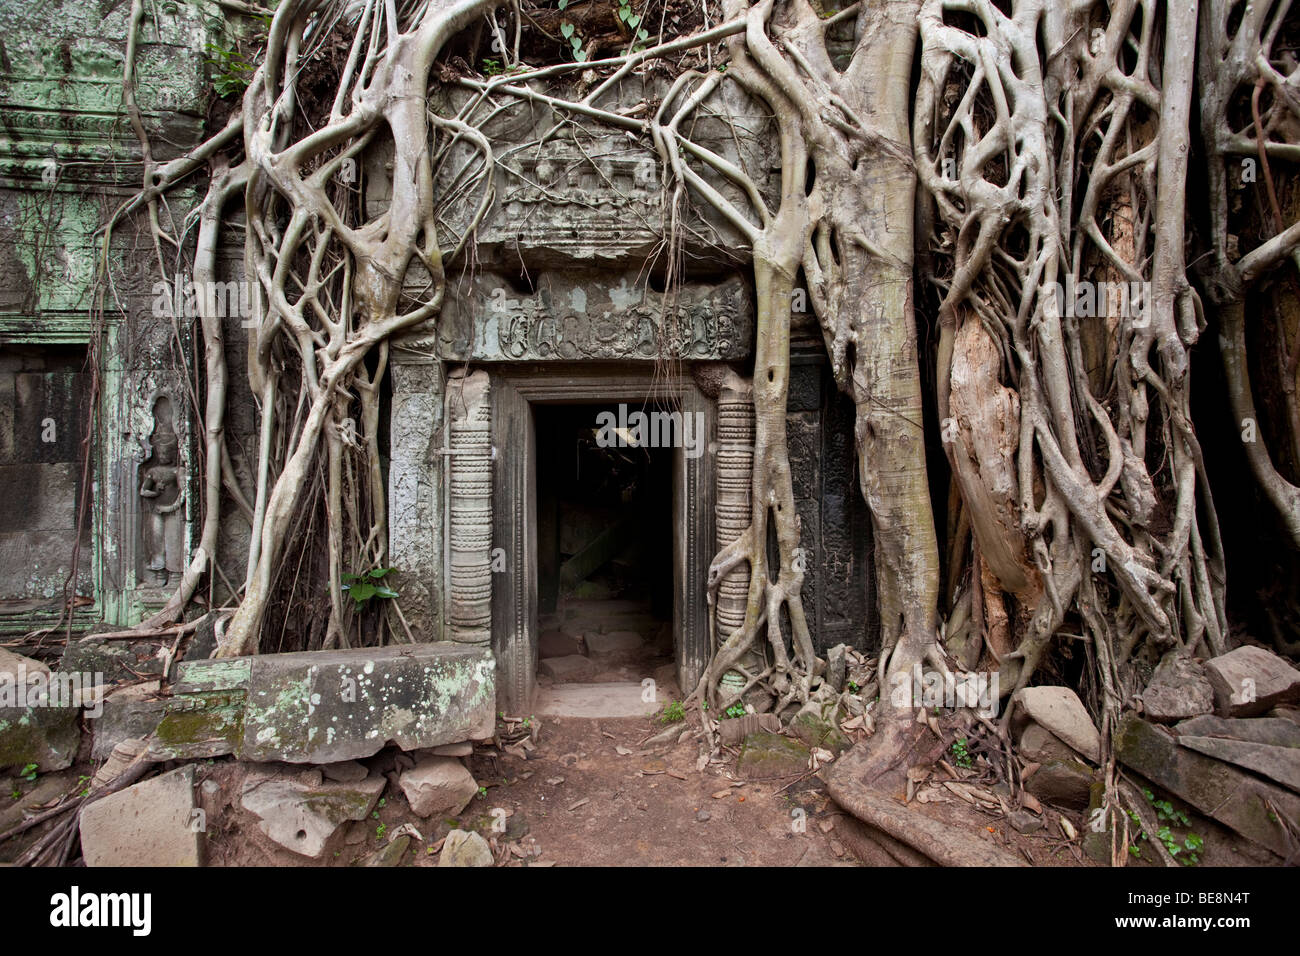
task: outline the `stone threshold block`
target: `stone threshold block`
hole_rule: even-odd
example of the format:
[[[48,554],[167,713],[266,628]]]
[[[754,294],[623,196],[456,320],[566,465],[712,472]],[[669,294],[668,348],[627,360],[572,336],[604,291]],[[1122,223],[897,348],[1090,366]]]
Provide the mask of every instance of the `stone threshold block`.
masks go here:
[[[147,723],[156,735],[150,750],[160,759],[190,759],[231,754],[248,761],[327,764],[369,757],[391,742],[408,751],[492,737],[495,726],[495,661],[489,648],[443,642],[435,643],[193,661],[179,664],[172,699],[139,702],[132,708],[134,719],[120,722],[137,736]],[[106,734],[103,747],[113,744]]]

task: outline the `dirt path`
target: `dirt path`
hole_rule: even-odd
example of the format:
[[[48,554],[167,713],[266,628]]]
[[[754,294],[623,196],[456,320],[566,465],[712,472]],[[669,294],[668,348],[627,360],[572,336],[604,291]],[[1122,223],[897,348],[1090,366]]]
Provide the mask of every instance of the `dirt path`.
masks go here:
[[[660,727],[645,719],[552,718],[543,727],[540,747],[525,761],[512,756],[474,758],[471,768],[479,782],[501,781],[489,789],[483,806],[506,808],[511,832],[526,830],[541,852],[540,861],[564,865],[636,865],[771,866],[826,865],[852,859],[837,839],[823,831],[837,812],[816,778],[741,783],[731,776],[726,765],[711,765],[697,774],[698,746],[693,740],[645,751],[639,743]]]

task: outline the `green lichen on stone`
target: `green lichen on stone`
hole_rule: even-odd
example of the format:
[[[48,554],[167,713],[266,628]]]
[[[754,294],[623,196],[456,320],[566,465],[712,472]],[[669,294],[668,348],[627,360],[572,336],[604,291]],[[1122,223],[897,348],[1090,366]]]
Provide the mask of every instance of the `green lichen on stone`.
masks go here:
[[[198,709],[167,713],[159,723],[155,731],[155,737],[160,748],[179,757],[183,755],[190,754],[217,740],[229,741],[230,753],[237,747],[243,733],[243,713],[241,708],[224,707],[205,710]]]

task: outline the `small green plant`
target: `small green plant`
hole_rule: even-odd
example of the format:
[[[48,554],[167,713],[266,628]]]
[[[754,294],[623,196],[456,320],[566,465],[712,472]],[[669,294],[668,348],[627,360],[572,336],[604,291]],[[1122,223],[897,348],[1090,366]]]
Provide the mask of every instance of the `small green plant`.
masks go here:
[[[502,65],[500,60],[492,58],[484,58],[482,62],[482,72],[487,76],[491,76],[500,75],[503,71]]]
[[[736,718],[746,716],[746,711],[744,705],[740,701],[728,707],[724,712],[724,716],[730,718]]]
[[[373,598],[397,598],[398,594],[382,582],[383,578],[395,570],[391,568],[377,568],[361,574],[344,574],[341,589],[346,592],[353,598],[356,610],[360,610]]]
[[[16,800],[14,801],[21,799],[22,795],[21,789],[15,784],[11,792],[11,799]]]
[[[560,26],[561,35],[570,44],[572,56],[576,62],[586,62],[589,53],[584,47],[583,40],[576,32],[576,27],[568,21],[563,21]]]
[[[241,95],[251,81],[256,69],[236,48],[226,48],[217,43],[209,42],[206,46],[208,56],[206,63],[214,68],[213,87],[219,97],[223,98]]]
[[[649,37],[648,31],[640,26],[643,17],[634,13],[632,9],[630,0],[619,0],[618,17],[634,34],[633,49],[638,50],[643,49],[645,44]]]
[[[378,820],[380,816],[377,810],[374,811],[373,810],[371,815],[372,819],[374,819]]]
[[[851,693],[855,694],[859,692],[860,688],[856,682],[850,680],[846,682]]]
[[[685,713],[681,701],[673,700],[665,706],[659,718],[660,724],[667,724],[679,722],[685,719]]]
[[[383,808],[386,804],[386,798],[381,797],[376,805],[380,808]]]
[[[960,768],[965,769],[970,769],[973,764],[973,759],[967,744],[967,738],[963,737],[954,740],[950,747],[950,751],[953,756],[955,765]]]
[[[1157,832],[1156,837],[1166,849],[1170,856],[1187,866],[1196,866],[1200,861],[1200,853],[1204,845],[1203,840],[1198,834],[1189,832],[1180,843],[1177,834],[1173,831],[1175,826],[1187,827],[1190,822],[1186,813],[1175,808],[1169,800],[1157,800],[1152,790],[1143,789],[1144,797],[1157,813],[1158,821],[1164,824]],[[1138,840],[1148,840],[1148,835],[1141,827],[1141,820],[1136,812],[1129,811],[1128,815],[1138,828]],[[1140,848],[1138,844],[1129,846],[1130,853],[1140,857]]]
[[[376,828],[376,837],[382,839],[387,829],[386,824],[380,823]]]
[[[478,795],[482,798],[486,798],[487,794],[487,787],[480,785],[478,788]]]
[[[87,785],[80,791],[80,796],[85,797],[89,796],[90,792],[90,787],[88,783],[91,778],[87,775],[79,775],[78,779],[78,783]]]
[[[32,783],[36,778],[38,765],[35,763],[27,763],[22,769],[20,776],[25,780]]]

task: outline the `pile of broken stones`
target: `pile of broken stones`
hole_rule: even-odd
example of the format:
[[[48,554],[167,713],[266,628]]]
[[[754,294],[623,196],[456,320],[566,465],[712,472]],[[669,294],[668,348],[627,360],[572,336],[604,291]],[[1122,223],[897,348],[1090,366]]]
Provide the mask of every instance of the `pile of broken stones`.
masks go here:
[[[1279,656],[1259,646],[1246,645],[1207,661],[1172,656],[1161,662],[1135,706],[1123,714],[1113,736],[1114,756],[1123,773],[1119,793],[1126,814],[1133,818],[1128,841],[1142,855],[1148,848],[1168,865],[1176,861],[1155,842],[1139,842],[1138,833],[1156,834],[1164,823],[1154,812],[1154,794],[1171,796],[1195,814],[1207,817],[1253,844],[1252,861],[1282,863],[1300,860],[1300,708],[1300,673]],[[1067,688],[1042,686],[1024,689],[1015,695],[1012,722],[1025,790],[1040,802],[1079,813],[1086,830],[1083,849],[1098,862],[1112,862],[1111,821],[1097,814],[1104,793],[1099,766],[1101,737],[1079,699]],[[1026,833],[1035,823],[1022,814],[1012,816],[1011,824]],[[1184,852],[1182,863],[1196,858]],[[1103,826],[1087,826],[1094,819]]]
[[[1166,658],[1156,669],[1141,698],[1142,714],[1125,713],[1114,736],[1116,760],[1129,769],[1287,864],[1300,860],[1300,672],[1279,656],[1257,645],[1244,645],[1203,663],[1191,658]]]
[[[193,662],[147,671],[148,659],[122,670],[114,669],[123,647],[105,642],[97,653],[92,639],[71,649],[79,668],[106,674],[106,685],[68,701],[0,700],[0,766],[7,774],[0,799],[0,862],[34,862],[27,850],[59,820],[74,820],[86,866],[198,866],[210,862],[214,836],[235,834],[258,845],[239,861],[396,866],[412,855],[439,866],[485,866],[538,856],[536,845],[506,843],[485,811],[465,811],[483,790],[465,764],[477,746],[483,751],[529,749],[536,740],[537,724],[510,717],[498,724],[487,651],[456,646],[430,645]],[[50,679],[50,667],[33,659],[0,649],[0,683]],[[384,811],[397,793],[412,813]],[[413,816],[416,820],[386,827],[385,821]],[[97,771],[76,772],[100,760]],[[42,854],[35,862],[59,862]]]

